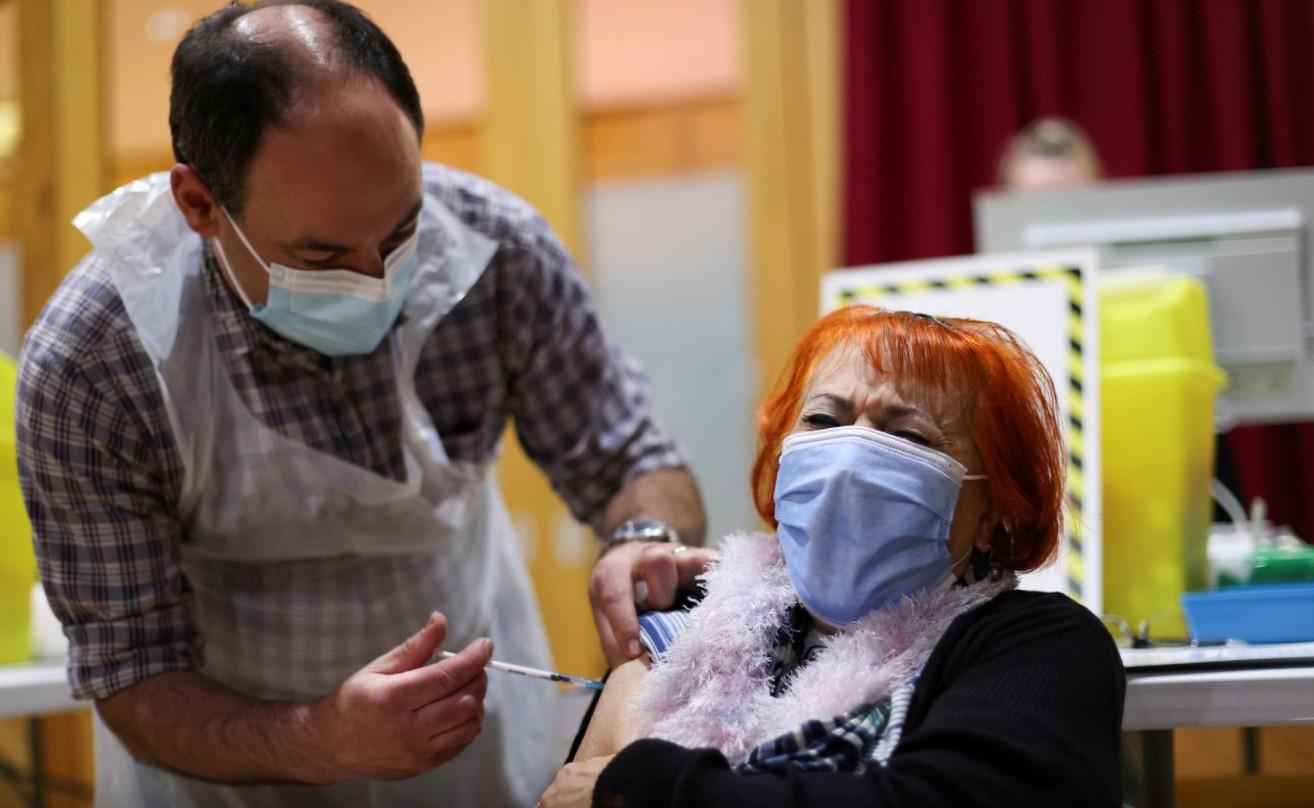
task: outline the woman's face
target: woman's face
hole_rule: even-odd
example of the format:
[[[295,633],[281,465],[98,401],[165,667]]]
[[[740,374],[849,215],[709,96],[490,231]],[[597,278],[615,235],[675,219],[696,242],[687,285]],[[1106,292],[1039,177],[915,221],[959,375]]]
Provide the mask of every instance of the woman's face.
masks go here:
[[[792,433],[852,425],[876,429],[949,455],[963,465],[969,474],[984,474],[982,463],[962,417],[967,402],[951,392],[939,393],[915,382],[880,376],[860,350],[842,345],[820,360],[805,390],[800,415]],[[969,563],[970,549],[974,546],[986,552],[998,518],[992,506],[985,481],[965,481],[957,501],[947,543],[955,575],[962,575]]]

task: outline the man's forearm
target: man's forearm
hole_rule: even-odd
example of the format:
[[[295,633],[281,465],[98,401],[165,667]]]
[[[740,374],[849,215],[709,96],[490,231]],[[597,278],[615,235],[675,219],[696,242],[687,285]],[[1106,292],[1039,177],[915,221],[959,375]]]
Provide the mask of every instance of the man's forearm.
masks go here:
[[[155,676],[96,703],[103,719],[139,760],[199,778],[229,782],[330,782],[330,763],[317,747],[312,705],[261,700],[243,696],[195,672],[172,672]]]
[[[608,503],[603,516],[601,535],[605,540],[618,525],[630,519],[651,519],[660,520],[678,532],[683,544],[702,545],[705,541],[706,519],[702,501],[694,477],[688,470],[667,468],[649,472],[631,480]]]

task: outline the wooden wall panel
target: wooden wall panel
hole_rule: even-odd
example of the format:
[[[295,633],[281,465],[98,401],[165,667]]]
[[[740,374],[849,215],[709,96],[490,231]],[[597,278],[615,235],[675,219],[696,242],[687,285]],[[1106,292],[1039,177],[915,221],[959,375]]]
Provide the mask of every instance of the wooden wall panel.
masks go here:
[[[1244,752],[1241,729],[1226,727],[1201,727],[1180,729],[1174,732],[1174,774],[1177,779],[1195,779],[1228,775],[1239,775],[1244,773]]]
[[[726,97],[656,107],[603,110],[587,113],[581,122],[581,179],[585,183],[601,180],[667,176],[743,167],[742,106],[738,99]],[[477,174],[484,173],[482,121],[448,122],[426,129],[421,149],[423,158]],[[119,153],[109,157],[112,187],[172,166],[172,154],[166,151]],[[5,233],[7,207],[0,210],[0,236]],[[0,177],[0,200],[4,199],[9,187]]]
[[[14,195],[12,181],[4,176],[0,181],[0,240],[7,240],[15,237],[13,217]]]
[[[755,303],[758,378],[764,389],[773,383],[798,338],[817,318],[821,274],[836,265],[839,138],[838,95],[841,9],[835,0],[800,3],[789,0],[743,0],[747,65],[743,132],[749,193],[750,237]]]
[[[471,122],[426,129],[420,152],[425,160],[441,163],[466,172],[479,173],[482,165],[482,147],[481,128],[479,124]]]
[[[619,178],[661,177],[739,166],[743,160],[740,124],[740,105],[737,98],[726,97],[648,108],[634,108],[598,111],[586,116],[583,138],[583,172],[586,182]]]
[[[421,147],[424,159],[443,163],[465,171],[478,172],[480,164],[480,136],[478,126],[474,123],[456,123],[426,130]],[[125,152],[110,156],[110,172],[113,188],[154,172],[168,170],[174,163],[173,154],[167,150]],[[0,184],[0,194],[4,190]]]
[[[1314,793],[1314,777],[1307,776],[1299,777],[1251,776],[1240,775],[1193,780],[1178,780],[1176,791],[1178,808],[1307,808],[1314,802],[1311,798]]]
[[[1314,726],[1292,726],[1261,728],[1259,740],[1259,758],[1261,771],[1275,775],[1295,775],[1314,777]],[[1314,791],[1310,791],[1310,803],[1314,805]]]
[[[108,176],[104,147],[102,7],[73,0],[20,0],[17,6],[19,27],[20,99],[22,106],[21,159],[16,159],[13,192],[13,228],[22,248],[25,321],[30,323],[65,274],[90,247],[70,223],[73,216],[106,189]]]

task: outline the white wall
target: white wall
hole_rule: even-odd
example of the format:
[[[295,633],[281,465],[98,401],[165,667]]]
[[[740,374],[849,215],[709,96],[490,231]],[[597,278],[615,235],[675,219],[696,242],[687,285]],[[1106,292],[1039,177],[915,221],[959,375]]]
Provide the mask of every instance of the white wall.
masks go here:
[[[756,385],[751,338],[749,274],[744,236],[745,198],[743,177],[736,171],[651,180],[604,182],[587,190],[585,202],[586,257],[601,314],[611,336],[638,358],[653,380],[655,415],[688,448],[709,512],[709,539],[718,540],[728,532],[756,527],[758,521],[751,504],[748,481],[755,440],[753,412]]]

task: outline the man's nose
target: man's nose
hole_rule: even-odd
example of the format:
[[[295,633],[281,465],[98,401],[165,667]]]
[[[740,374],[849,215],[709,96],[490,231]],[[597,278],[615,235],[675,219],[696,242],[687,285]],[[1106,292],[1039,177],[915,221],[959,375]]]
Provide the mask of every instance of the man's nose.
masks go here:
[[[352,266],[351,269],[360,274],[375,278],[383,278],[385,273],[384,269],[385,265],[384,257],[377,252],[370,253],[362,253],[363,256],[356,265]]]

